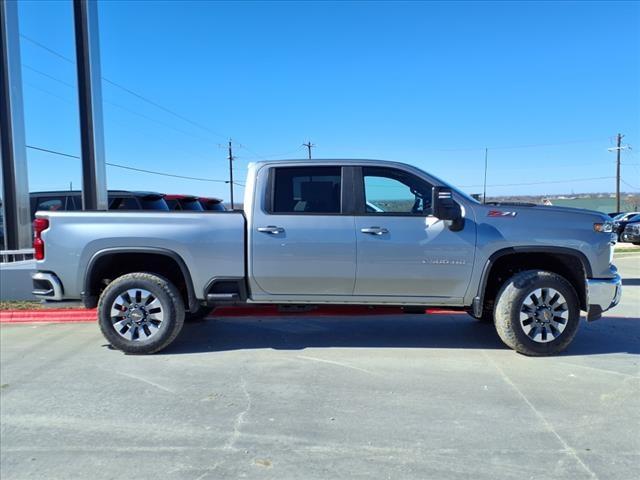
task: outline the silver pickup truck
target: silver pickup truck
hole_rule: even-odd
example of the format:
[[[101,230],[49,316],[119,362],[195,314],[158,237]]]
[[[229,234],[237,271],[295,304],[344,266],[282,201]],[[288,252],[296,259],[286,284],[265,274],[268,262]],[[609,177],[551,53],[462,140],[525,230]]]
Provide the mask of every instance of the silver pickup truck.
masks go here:
[[[563,350],[574,339],[583,310],[591,321],[619,302],[622,284],[612,260],[615,238],[608,217],[593,211],[524,204],[482,204],[419,168],[396,162],[364,160],[266,161],[250,165],[245,190],[244,211],[210,212],[39,212],[33,225],[38,272],[33,275],[34,294],[48,300],[82,299],[87,308],[98,307],[98,321],[103,334],[114,347],[129,353],[154,353],[166,347],[175,339],[187,318],[226,304],[327,304],[398,305],[415,312],[416,307],[444,307],[465,310],[480,321],[493,322],[503,343],[525,355],[549,355]]]

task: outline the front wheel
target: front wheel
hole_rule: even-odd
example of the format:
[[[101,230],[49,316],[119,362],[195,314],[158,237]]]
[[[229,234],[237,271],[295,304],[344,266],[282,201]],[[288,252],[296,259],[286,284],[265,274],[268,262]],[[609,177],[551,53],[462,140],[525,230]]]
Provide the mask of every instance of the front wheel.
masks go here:
[[[98,305],[98,319],[101,330],[106,339],[116,348],[130,354],[148,354],[157,352],[168,346],[176,338],[183,326],[185,313],[183,300],[177,288],[165,278],[149,273],[138,272],[124,275],[111,282],[101,294]]]
[[[571,343],[578,329],[580,318],[580,308],[576,292],[570,283],[560,275],[545,271],[528,270],[518,273],[506,282],[498,294],[495,311],[495,324],[498,335],[506,345],[520,353],[531,356],[540,356],[556,354],[562,351]]]

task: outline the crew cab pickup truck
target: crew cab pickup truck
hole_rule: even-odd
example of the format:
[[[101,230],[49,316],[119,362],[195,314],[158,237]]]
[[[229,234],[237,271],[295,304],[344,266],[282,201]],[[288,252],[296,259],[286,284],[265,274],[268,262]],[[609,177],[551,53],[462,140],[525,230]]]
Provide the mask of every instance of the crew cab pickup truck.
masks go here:
[[[98,307],[98,321],[103,334],[114,347],[129,353],[154,353],[168,346],[180,332],[186,315],[195,316],[204,309],[227,304],[328,304],[395,305],[409,307],[445,307],[463,310],[482,321],[493,322],[503,343],[525,355],[549,355],[565,349],[575,336],[582,310],[591,321],[619,302],[622,282],[612,261],[614,238],[610,219],[599,212],[524,204],[482,204],[419,168],[396,162],[365,160],[265,161],[249,165],[243,211],[197,212],[38,212],[33,226],[37,271],[33,276],[35,295],[50,300],[83,299],[86,308]]]

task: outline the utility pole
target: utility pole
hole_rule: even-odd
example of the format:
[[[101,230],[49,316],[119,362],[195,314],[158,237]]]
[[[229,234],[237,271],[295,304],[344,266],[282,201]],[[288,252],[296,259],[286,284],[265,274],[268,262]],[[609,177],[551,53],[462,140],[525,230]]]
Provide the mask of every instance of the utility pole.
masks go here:
[[[624,136],[618,132],[617,137],[616,147],[607,149],[609,151],[616,151],[616,212],[619,212],[621,209],[620,186],[621,178],[621,151],[627,149],[632,148],[628,145],[622,145],[621,143]]]
[[[303,143],[303,146],[307,147],[308,151],[308,159],[310,159],[312,158],[311,154],[311,150],[314,146],[315,148],[315,144],[312,144],[309,140],[307,143]]]
[[[233,140],[229,139],[228,144],[228,149],[229,171],[229,175],[230,195],[230,199],[231,209],[234,210],[234,193],[233,184],[234,186],[233,177],[233,158],[234,160],[232,149],[232,141]]]

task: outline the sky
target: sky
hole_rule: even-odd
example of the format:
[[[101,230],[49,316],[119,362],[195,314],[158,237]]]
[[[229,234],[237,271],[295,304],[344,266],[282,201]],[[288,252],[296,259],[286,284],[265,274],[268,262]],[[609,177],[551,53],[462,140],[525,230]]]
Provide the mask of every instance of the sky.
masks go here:
[[[306,157],[304,142],[312,141],[314,158],[377,158],[411,163],[473,193],[482,191],[485,148],[488,148],[488,195],[543,194],[615,191],[615,153],[609,151],[618,132],[625,134],[623,142],[637,148],[622,152],[622,191],[640,192],[640,2],[216,2],[98,1],[105,134],[106,162],[219,182],[172,178],[107,166],[108,188],[229,197],[226,141],[234,140],[234,178],[242,184],[249,161]],[[72,7],[71,0],[57,1],[20,1],[19,10],[27,144],[77,156],[80,152]],[[80,188],[80,160],[28,149],[30,190]]]

